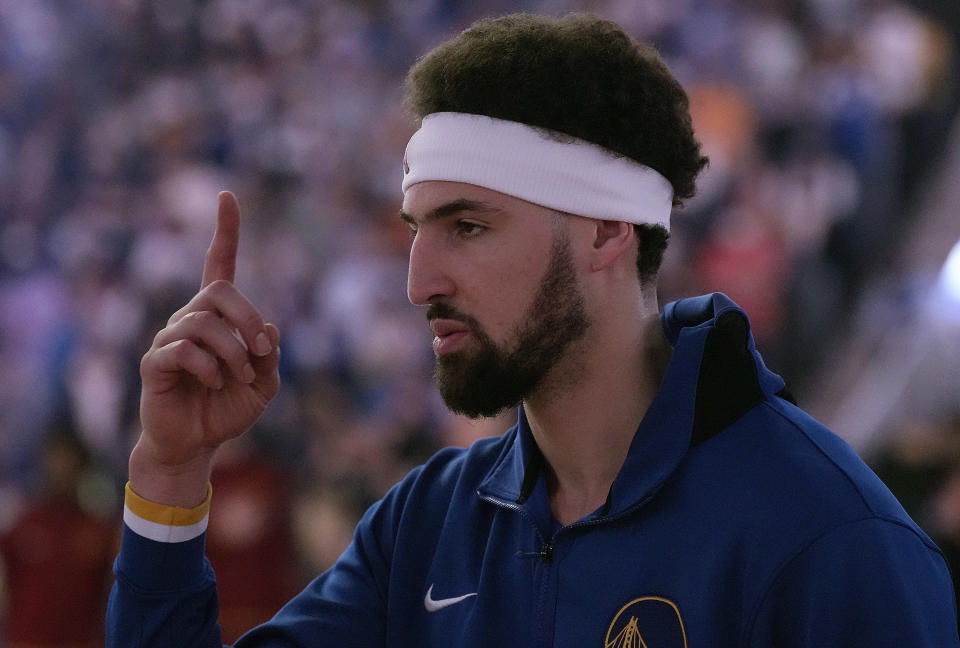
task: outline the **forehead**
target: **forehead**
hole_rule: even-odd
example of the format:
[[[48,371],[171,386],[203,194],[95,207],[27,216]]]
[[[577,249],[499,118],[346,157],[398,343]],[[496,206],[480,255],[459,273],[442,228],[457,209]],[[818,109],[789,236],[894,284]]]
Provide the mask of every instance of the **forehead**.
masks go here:
[[[483,187],[466,183],[442,181],[425,181],[409,187],[404,196],[402,211],[402,217],[420,222],[426,220],[440,209],[442,215],[449,215],[446,206],[461,204],[470,204],[474,206],[474,211],[482,211],[491,215],[498,214],[505,216],[542,218],[549,215],[556,215],[553,210]]]

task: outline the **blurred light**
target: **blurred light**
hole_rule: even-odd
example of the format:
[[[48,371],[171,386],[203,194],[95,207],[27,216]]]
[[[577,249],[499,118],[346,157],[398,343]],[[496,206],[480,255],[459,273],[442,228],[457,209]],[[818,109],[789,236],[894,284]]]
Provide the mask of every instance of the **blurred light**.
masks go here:
[[[941,272],[940,282],[944,296],[956,303],[960,305],[960,240],[954,246],[949,254]]]
[[[932,294],[931,309],[934,319],[953,325],[960,325],[960,240],[953,247],[942,268]]]

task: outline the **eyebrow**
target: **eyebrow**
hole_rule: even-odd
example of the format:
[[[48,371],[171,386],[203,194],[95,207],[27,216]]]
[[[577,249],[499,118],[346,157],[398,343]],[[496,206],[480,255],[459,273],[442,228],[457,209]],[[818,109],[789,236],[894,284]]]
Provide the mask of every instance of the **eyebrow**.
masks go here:
[[[483,202],[461,198],[442,204],[428,212],[421,220],[423,223],[440,220],[462,212],[498,213],[502,210]],[[407,212],[401,209],[399,213],[400,219],[407,223],[412,225],[417,223],[417,219]]]

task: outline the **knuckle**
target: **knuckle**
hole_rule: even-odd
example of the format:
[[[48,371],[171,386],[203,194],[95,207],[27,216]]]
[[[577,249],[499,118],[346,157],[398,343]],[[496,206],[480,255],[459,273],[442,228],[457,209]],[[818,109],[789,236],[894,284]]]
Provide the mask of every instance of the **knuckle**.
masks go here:
[[[177,360],[181,362],[189,360],[193,353],[195,347],[189,340],[183,339],[170,343],[169,349]]]
[[[166,326],[169,327],[175,324],[183,318],[187,307],[185,307],[180,309],[173,313],[167,321]]]
[[[185,317],[190,319],[197,324],[201,324],[209,320],[209,316],[211,315],[210,311],[200,310],[202,311],[195,311],[187,314]]]
[[[211,282],[205,289],[212,295],[222,295],[231,290],[233,285],[229,281],[222,279],[218,279]]]
[[[252,312],[247,314],[242,324],[242,329],[251,333],[254,335],[262,331],[264,326],[261,315],[255,310]]]
[[[232,344],[226,349],[221,354],[224,361],[233,369],[239,371],[247,361],[247,356],[246,351],[241,343],[235,343],[237,344]]]

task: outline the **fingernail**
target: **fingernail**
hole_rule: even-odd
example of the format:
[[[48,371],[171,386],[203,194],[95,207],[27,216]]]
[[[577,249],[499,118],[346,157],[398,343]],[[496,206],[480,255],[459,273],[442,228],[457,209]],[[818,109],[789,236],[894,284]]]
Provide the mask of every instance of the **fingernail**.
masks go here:
[[[271,352],[271,345],[267,336],[263,331],[255,337],[255,350],[258,356],[263,356]]]
[[[256,377],[256,374],[252,366],[248,363],[243,366],[241,378],[245,383],[249,383],[253,382]]]

